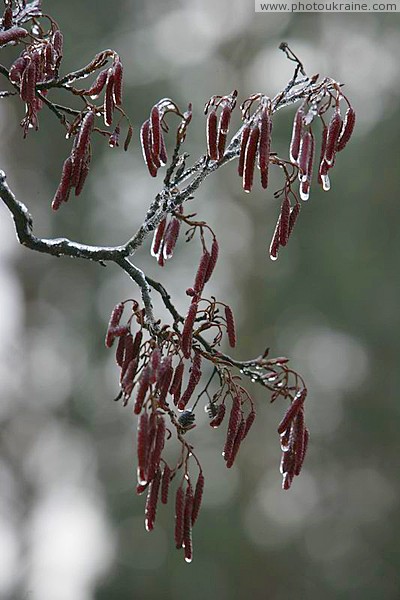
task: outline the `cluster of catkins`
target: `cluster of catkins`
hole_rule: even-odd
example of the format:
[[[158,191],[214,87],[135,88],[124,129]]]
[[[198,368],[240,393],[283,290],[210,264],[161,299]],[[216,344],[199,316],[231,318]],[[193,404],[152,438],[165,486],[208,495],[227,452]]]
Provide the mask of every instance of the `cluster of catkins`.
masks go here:
[[[229,96],[213,96],[208,102],[205,107],[205,114],[208,113],[207,120],[207,148],[208,156],[211,160],[220,161],[224,156],[231,117],[233,111],[236,105],[237,90],[234,90]],[[220,108],[220,115],[218,119],[217,112]]]
[[[179,216],[182,212],[182,207],[179,207],[175,215],[169,216],[171,217],[166,216],[162,219],[155,231],[151,248],[151,253],[153,257],[155,257],[160,266],[164,266],[166,260],[171,259],[180,233],[181,223]]]
[[[210,361],[210,355],[202,349],[199,331],[208,331],[214,327],[218,333],[209,347],[217,347],[221,341],[221,330],[225,331],[231,348],[236,345],[236,334],[233,314],[229,305],[222,305],[223,311],[218,310],[217,304],[201,299],[205,284],[211,276],[218,257],[218,243],[214,237],[210,249],[204,248],[193,286],[186,290],[191,302],[180,332],[177,328],[161,327],[156,337],[147,334],[144,311],[140,310],[136,300],[121,302],[113,309],[108,326],[105,343],[110,349],[117,340],[115,357],[120,370],[120,397],[127,405],[134,392],[133,411],[138,417],[137,446],[137,493],[142,494],[146,489],[145,527],[150,532],[154,526],[158,501],[167,504],[170,483],[179,473],[180,483],[176,491],[175,510],[175,547],[184,549],[185,560],[190,562],[192,558],[192,528],[199,513],[204,484],[203,472],[192,447],[185,439],[185,434],[195,426],[195,409],[200,397],[206,392],[207,403],[206,408],[212,429],[219,427],[224,419],[228,402],[231,406],[224,447],[222,452],[227,468],[232,467],[241,444],[247,435],[254,421],[256,413],[252,399],[222,359],[220,365],[217,353],[209,364],[218,375],[219,387],[211,397],[207,390],[208,385],[195,395],[201,384],[204,360]],[[173,430],[181,447],[181,452],[174,467],[164,459],[163,452],[166,440],[172,437]],[[194,490],[192,485],[189,463],[195,461],[199,473]],[[132,308],[125,324],[121,324],[127,307],[131,302]],[[204,310],[198,307],[202,301],[210,307]]]
[[[52,202],[52,210],[58,210],[62,203],[68,201],[71,190],[75,189],[75,196],[79,196],[82,190],[88,174],[91,160],[91,137],[94,127],[97,110],[95,106],[89,106],[88,110],[80,115],[78,120],[72,125],[71,132],[76,132],[70,156],[64,161],[60,182]],[[79,93],[83,96],[89,96],[92,100],[97,99],[105,87],[103,108],[102,112],[105,125],[111,126],[115,108],[122,105],[122,87],[123,69],[119,57],[114,52],[114,61],[111,67],[101,71],[90,88]],[[109,136],[109,147],[119,146],[120,127],[118,124]]]
[[[319,114],[323,125],[320,156],[318,167],[318,182],[322,187],[324,191],[329,191],[330,187],[329,170],[333,168],[337,153],[344,149],[351,137],[355,124],[355,110],[349,105],[343,121],[340,112],[340,95],[336,103],[335,109],[327,126],[323,119],[324,106],[318,111],[313,104],[309,107],[307,102],[300,106],[295,115],[293,123],[292,136],[290,144],[290,161],[297,169],[300,182],[299,192],[300,198],[304,201],[308,200],[312,181],[315,156],[315,139],[312,129],[312,124],[315,114]],[[279,216],[269,249],[271,259],[277,260],[279,247],[286,245],[300,210],[300,206],[297,196],[291,188],[292,181],[289,175],[284,188],[284,198]],[[295,202],[294,206],[290,206],[290,195],[294,198]]]
[[[345,148],[352,134],[355,124],[355,110],[349,105],[343,122],[340,112],[339,98],[328,125],[323,122],[323,128],[321,146],[321,151],[318,169],[318,181],[326,192],[330,189],[328,171],[334,167],[336,154]],[[313,171],[315,147],[315,140],[307,110],[307,105],[305,104],[298,109],[294,118],[291,143],[290,144],[290,159],[299,169],[300,188],[299,192],[302,200],[308,200]]]
[[[283,168],[287,180],[283,189],[284,198],[269,250],[271,259],[277,260],[279,247],[286,246],[300,211],[300,202],[292,187],[295,178],[286,167],[294,166],[300,182],[299,195],[302,200],[308,200],[312,180],[315,150],[315,139],[312,129],[312,125],[315,115],[319,116],[323,123],[321,150],[318,172],[318,181],[326,192],[330,187],[328,172],[334,165],[336,153],[344,149],[352,134],[355,124],[355,112],[349,103],[344,120],[340,114],[340,100],[344,98],[339,91],[337,96],[335,110],[327,126],[322,118],[328,107],[320,100],[320,105],[313,99],[308,99],[300,106],[294,118],[292,138],[290,145],[290,163],[278,158],[275,154],[271,154],[271,144],[273,103],[270,98],[262,94],[254,94],[244,101],[241,107],[244,124],[240,131],[240,150],[238,164],[238,173],[242,180],[244,192],[250,192],[253,188],[256,165],[260,171],[261,185],[266,190],[269,180],[269,163],[273,162]],[[207,153],[210,160],[221,162],[224,158],[228,131],[232,112],[235,107],[237,94],[236,90],[227,96],[213,96],[206,105],[207,121]],[[219,119],[216,113],[221,108]],[[250,112],[255,105],[255,111]]]
[[[241,107],[242,117],[245,122],[241,130],[240,145],[240,151],[238,163],[238,173],[242,180],[244,191],[248,193],[252,190],[254,179],[254,172],[257,163],[260,171],[261,184],[264,189],[268,187],[269,164],[270,160],[272,123],[271,114],[271,102],[268,97],[260,94],[255,94],[244,101]],[[207,104],[205,110],[207,115],[207,143],[208,157],[212,160],[221,161],[224,157],[228,131],[232,112],[236,104],[237,91],[235,89],[229,96],[213,96]],[[258,101],[258,105],[253,115],[250,115],[251,106]],[[221,107],[221,113],[218,120],[217,109]]]
[[[142,126],[140,131],[140,135],[143,157],[151,176],[155,177],[159,168],[167,163],[167,156],[163,131],[163,118],[167,112],[177,112],[178,110],[175,104],[168,99],[163,99],[151,108],[150,118],[145,121]]]
[[[278,427],[278,433],[280,433],[282,454],[281,465],[281,472],[283,477],[283,481],[282,485],[283,489],[289,489],[294,477],[300,474],[307,450],[309,435],[309,430],[305,427],[304,416],[304,404],[307,394],[307,390],[303,389],[297,393]]]
[[[34,42],[27,46],[11,66],[9,72],[9,78],[12,84],[18,88],[21,100],[26,103],[26,114],[21,123],[25,137],[29,128],[38,129],[38,113],[43,105],[43,101],[37,96],[36,91],[37,84],[53,80],[57,73],[62,58],[63,38],[61,31],[56,28],[46,39]],[[18,41],[25,38],[29,35],[26,29],[16,26],[0,33],[0,45],[10,41]],[[42,90],[42,95],[46,97],[46,90]]]
[[[1,21],[0,38],[0,47],[10,43],[24,43],[24,49],[10,67],[8,76],[10,81],[18,91],[20,97],[26,106],[26,114],[21,123],[25,136],[30,128],[38,129],[38,113],[46,101],[67,127],[67,137],[75,136],[71,155],[64,161],[60,183],[52,202],[52,208],[56,210],[69,199],[70,192],[73,188],[77,197],[81,192],[89,170],[91,155],[90,135],[94,129],[95,117],[102,115],[106,127],[112,126],[115,110],[118,109],[122,118],[126,116],[122,109],[123,65],[116,51],[107,50],[97,55],[86,68],[75,76],[79,79],[99,70],[96,80],[88,89],[76,90],[69,82],[68,89],[83,98],[87,107],[81,111],[71,109],[66,111],[78,115],[70,125],[55,104],[46,99],[50,87],[57,87],[59,69],[63,54],[63,36],[56,23],[48,16],[51,25],[50,31],[46,31],[36,23],[29,30],[19,25],[33,18],[42,16],[39,1],[19,6],[13,11],[10,2],[6,7]],[[119,146],[120,120],[112,132],[96,130],[108,137],[110,147]],[[127,150],[132,136],[132,128],[130,124],[123,149]],[[104,99],[101,107],[89,102],[97,99],[104,90]],[[113,59],[111,66],[102,69],[109,58]],[[74,81],[72,76],[63,81]]]

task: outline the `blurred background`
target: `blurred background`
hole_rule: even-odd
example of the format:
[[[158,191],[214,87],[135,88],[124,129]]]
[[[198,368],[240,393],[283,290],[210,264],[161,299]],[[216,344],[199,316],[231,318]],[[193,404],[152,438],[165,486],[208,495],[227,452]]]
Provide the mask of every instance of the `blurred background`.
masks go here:
[[[118,374],[112,353],[104,348],[104,334],[111,308],[122,299],[139,295],[131,281],[114,267],[43,256],[19,247],[8,211],[0,205],[0,598],[10,600],[255,599],[396,599],[400,597],[399,426],[399,222],[398,149],[400,113],[399,15],[254,14],[253,4],[244,0],[88,1],[43,2],[44,8],[58,21],[66,39],[63,72],[85,65],[97,51],[109,47],[118,50],[125,67],[125,106],[136,127],[130,152],[109,149],[103,138],[95,141],[93,166],[82,196],[51,215],[50,203],[71,145],[52,113],[42,110],[39,133],[31,132],[24,142],[18,125],[24,109],[16,98],[0,101],[1,165],[16,196],[27,204],[34,217],[36,234],[46,237],[65,236],[84,242],[103,245],[124,243],[136,229],[162,180],[149,178],[141,157],[137,130],[159,98],[170,96],[182,107],[193,101],[194,114],[186,149],[194,160],[205,150],[203,106],[210,96],[239,89],[239,102],[258,90],[274,96],[292,75],[292,66],[277,47],[284,39],[302,59],[308,72],[331,76],[344,83],[358,115],[356,133],[350,145],[338,157],[329,194],[314,186],[289,245],[273,263],[266,254],[280,206],[271,193],[282,184],[276,171],[266,193],[258,184],[250,195],[244,193],[233,163],[206,180],[190,208],[211,223],[221,244],[221,258],[208,290],[233,306],[240,332],[236,358],[250,358],[270,345],[272,355],[286,355],[308,383],[307,417],[312,436],[306,467],[289,492],[281,491],[280,452],[276,427],[286,407],[269,404],[269,396],[249,384],[258,404],[258,419],[232,470],[226,471],[221,455],[225,431],[211,431],[201,410],[190,438],[196,446],[206,474],[204,505],[194,532],[194,562],[188,566],[173,545],[173,506],[159,508],[155,532],[144,532],[144,497],[135,495],[135,422],[129,409],[112,402],[118,391]],[[168,286],[179,310],[186,311],[185,288],[191,284],[200,253],[198,245],[180,243],[173,260],[161,271],[149,255],[149,239],[136,258],[136,264]],[[287,157],[294,108],[286,109],[274,119],[273,149]],[[2,64],[11,64],[17,50],[3,51]]]

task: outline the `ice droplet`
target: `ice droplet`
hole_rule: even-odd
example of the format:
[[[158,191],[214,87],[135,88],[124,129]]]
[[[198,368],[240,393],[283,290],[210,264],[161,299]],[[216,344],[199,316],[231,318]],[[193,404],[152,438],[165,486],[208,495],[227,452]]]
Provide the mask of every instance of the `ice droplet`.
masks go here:
[[[300,186],[300,191],[299,189],[300,194],[300,198],[304,201],[307,201],[309,198],[309,190],[308,192],[304,192],[302,186]]]
[[[278,255],[274,256],[270,254],[270,258],[272,261],[276,261],[278,259]]]
[[[185,557],[185,561],[188,563],[191,563],[192,561],[192,557]]]
[[[145,527],[146,531],[149,531],[147,532],[151,531],[151,528],[150,528],[148,519],[145,519]]]
[[[321,173],[321,176],[323,188],[324,191],[329,191],[330,189],[330,180],[328,175],[322,175]]]
[[[139,485],[145,485],[147,484],[147,480],[141,478],[140,475],[140,471],[138,467],[137,472],[137,480]]]

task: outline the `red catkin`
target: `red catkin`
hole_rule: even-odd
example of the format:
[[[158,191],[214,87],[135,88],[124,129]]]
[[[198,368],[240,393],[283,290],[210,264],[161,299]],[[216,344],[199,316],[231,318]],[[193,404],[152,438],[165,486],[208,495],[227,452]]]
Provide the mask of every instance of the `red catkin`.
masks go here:
[[[121,336],[119,339],[116,351],[116,362],[119,367],[122,367],[123,362],[124,358],[126,341],[127,340],[127,336]]]
[[[0,31],[0,47],[10,42],[17,41],[27,36],[29,32],[25,29],[20,27],[13,27],[4,31]]]
[[[311,144],[311,135],[309,131],[306,131],[302,138],[299,155],[298,162],[299,167],[300,171],[299,175],[301,179],[306,178],[307,174],[308,167],[310,154]]]
[[[245,125],[243,128],[243,132],[242,132],[240,152],[238,164],[238,173],[240,177],[243,177],[244,166],[246,150],[249,137],[249,136],[251,129],[250,125]]]
[[[51,206],[53,210],[57,210],[63,202],[67,202],[70,192],[71,188],[72,162],[71,158],[69,156],[65,161],[63,165],[62,173],[60,182],[53,199]]]
[[[93,129],[95,117],[93,110],[89,110],[85,115],[82,120],[76,144],[74,150],[74,160],[76,159],[79,161],[83,160],[84,158],[90,142],[90,136]]]
[[[14,62],[11,66],[9,72],[9,77],[10,81],[14,84],[19,84],[21,80],[22,74],[26,67],[28,63],[28,59],[24,56],[19,56]]]
[[[153,351],[150,358],[150,383],[154,384],[157,381],[159,368],[160,366],[161,358],[161,354],[160,350],[157,346]]]
[[[309,161],[308,159],[307,171],[306,175],[309,182],[311,182],[312,178],[313,170],[314,159],[315,149],[315,139],[313,134],[311,130],[310,132],[310,136],[311,136],[310,142]]]
[[[288,197],[285,197],[282,203],[280,217],[279,240],[280,246],[286,246],[289,236],[289,231],[290,209],[290,202]]]
[[[153,156],[159,158],[160,153],[161,141],[161,127],[160,114],[159,110],[157,106],[153,106],[150,117],[151,125],[151,136],[152,152]]]
[[[210,426],[214,428],[216,428],[220,426],[224,418],[226,412],[226,408],[225,404],[220,404],[218,407],[216,416],[210,421]]]
[[[201,356],[197,351],[194,357],[186,390],[183,394],[178,403],[178,410],[184,410],[201,378]]]
[[[159,391],[159,395],[158,399],[159,405],[163,408],[168,408],[165,404],[166,399],[169,389],[173,375],[172,361],[172,357],[168,356],[164,361],[160,369],[160,375],[158,385]]]
[[[219,246],[218,242],[216,238],[214,238],[212,243],[210,256],[204,280],[204,284],[208,282],[212,275],[218,259],[219,251]]]
[[[157,257],[159,253],[160,249],[166,227],[166,225],[167,221],[165,217],[159,224],[154,233],[151,251],[152,256]]]
[[[226,322],[227,332],[229,343],[232,348],[235,347],[236,343],[236,334],[235,323],[233,313],[231,308],[227,305],[226,305],[224,310],[225,312],[225,316]]]
[[[152,453],[154,449],[154,443],[156,435],[157,429],[157,413],[153,411],[150,415],[149,419],[148,432],[147,456],[146,461],[147,469],[146,476],[147,480],[150,480],[149,474],[148,474]]]
[[[193,557],[192,540],[192,522],[193,500],[193,490],[189,482],[186,490],[184,511],[183,530],[183,536],[184,556],[186,562],[191,562]]]
[[[285,414],[278,427],[278,433],[280,434],[284,433],[302,407],[307,395],[307,391],[304,389],[297,393],[293,401]]]
[[[301,455],[296,462],[295,471],[295,475],[300,475],[306,454],[308,446],[309,436],[309,430],[306,428],[304,428],[303,442],[302,449],[302,453]]]
[[[164,260],[168,260],[172,258],[173,254],[179,235],[181,225],[180,220],[175,217],[174,216],[171,220],[165,233],[163,249]]]
[[[277,260],[278,256],[278,252],[280,245],[279,238],[280,240],[280,216],[279,216],[270,245],[269,249],[269,253],[271,260]]]
[[[293,427],[294,433],[293,449],[295,454],[294,467],[294,475],[297,471],[302,461],[303,456],[304,440],[304,432],[305,428],[304,423],[304,411],[301,409],[298,413],[295,419]]]
[[[25,70],[23,74],[20,93],[22,100],[29,104],[33,103],[35,97],[36,75],[36,61],[32,58]]]
[[[106,347],[111,347],[114,341],[115,335],[115,328],[119,325],[124,309],[124,304],[119,302],[113,309],[111,313],[107,330],[105,342]]]
[[[227,460],[227,468],[231,468],[233,465],[235,460],[241,443],[243,439],[243,435],[245,427],[245,421],[243,417],[239,425],[229,457]]]
[[[194,494],[192,512],[191,518],[192,522],[192,526],[194,525],[198,517],[201,505],[203,495],[204,487],[204,477],[202,472],[200,472],[197,480]]]
[[[259,136],[259,131],[258,127],[253,127],[251,130],[246,148],[246,152],[244,161],[243,176],[243,188],[245,192],[250,192],[253,185],[254,173],[256,158]]]
[[[162,475],[161,486],[161,501],[163,504],[167,504],[168,500],[169,491],[169,487],[171,479],[171,471],[168,465],[166,464],[165,464]]]
[[[271,130],[272,124],[268,109],[266,107],[262,112],[259,126],[260,130],[259,141],[259,161],[261,176],[261,184],[264,189],[266,189],[268,185],[269,162],[271,142]]]
[[[142,330],[141,330],[136,333],[133,343],[132,354],[133,355],[131,356],[135,358],[139,356],[139,352],[143,336],[143,334]]]
[[[222,160],[225,150],[227,136],[229,129],[229,125],[231,117],[231,108],[228,106],[224,106],[222,110],[219,122],[218,133],[218,140],[217,144],[218,160]]]
[[[164,137],[161,129],[161,142],[159,160],[161,165],[165,165],[167,162],[167,155]]]
[[[183,354],[186,359],[190,357],[192,343],[193,329],[194,324],[197,312],[197,303],[193,302],[190,306],[185,321],[182,333],[181,340],[181,346]]]
[[[324,159],[326,147],[328,128],[325,124],[322,133],[321,144],[320,157],[318,173],[318,183],[322,185],[321,170],[321,166],[326,163],[324,163]]]
[[[113,91],[114,85],[114,81],[113,68],[109,68],[107,74],[107,81],[105,94],[104,99],[104,122],[106,126],[111,126],[113,118],[114,108],[115,107],[114,100]]]
[[[217,135],[217,115],[215,109],[210,111],[210,112],[207,118],[207,145],[208,155],[210,159],[214,160],[218,160]]]
[[[170,394],[174,396],[174,402],[177,403],[177,399],[176,401],[177,396],[180,396],[181,385],[182,383],[184,368],[184,363],[180,362],[176,368],[174,374],[172,383],[170,389]]]
[[[236,436],[241,420],[242,413],[241,408],[241,401],[239,396],[236,396],[233,401],[228,427],[227,436],[223,453],[224,459],[227,462],[229,462],[233,448]]]
[[[133,132],[133,127],[130,125],[129,125],[126,137],[124,143],[124,151],[127,151],[129,147],[132,138]]]
[[[154,162],[153,156],[151,148],[151,142],[150,121],[148,120],[143,123],[140,133],[143,157],[148,169],[151,176],[154,177],[157,175],[157,168]]]
[[[122,63],[118,59],[114,65],[113,72],[114,80],[113,93],[114,101],[116,106],[120,106],[122,103],[122,90],[123,70]]]
[[[158,469],[153,480],[150,485],[147,498],[145,512],[145,527],[147,531],[151,531],[154,529],[157,507],[159,492],[161,478],[161,474],[160,469]]]
[[[337,152],[342,151],[345,147],[349,141],[352,135],[355,126],[356,116],[354,109],[351,107],[349,107],[346,112],[345,118],[338,142],[337,147]]]
[[[124,339],[124,351],[123,360],[121,365],[121,381],[129,364],[135,356],[133,350],[133,337],[129,332],[127,335],[119,339]]]
[[[77,180],[75,191],[75,196],[79,196],[81,193],[88,175],[89,171],[89,167],[90,161],[88,160],[84,160],[80,165],[79,176]]]
[[[302,135],[303,121],[304,114],[303,107],[300,107],[297,111],[293,123],[292,136],[290,144],[290,158],[292,162],[297,163]]]
[[[52,44],[54,49],[60,58],[61,58],[63,50],[63,35],[60,30],[56,30],[53,35]]]
[[[193,287],[196,293],[200,294],[203,290],[207,273],[208,267],[210,260],[210,255],[208,251],[204,250],[202,255],[196,275],[194,285]]]
[[[252,409],[248,415],[246,419],[244,428],[242,436],[242,440],[247,436],[253,424],[256,417],[256,413],[254,409]]]
[[[147,365],[140,375],[139,382],[139,386],[134,407],[134,414],[140,414],[145,398],[148,389],[150,384],[150,369],[148,365]]]
[[[288,235],[290,236],[291,234],[299,214],[300,210],[300,203],[296,202],[295,206],[291,208],[290,212],[289,223],[289,228]]]
[[[342,125],[342,120],[339,111],[336,110],[333,114],[329,123],[328,127],[326,145],[324,159],[328,165],[333,165],[334,160],[339,137]]]
[[[181,484],[176,493],[175,508],[175,540],[176,548],[179,549],[182,547],[184,534],[184,507],[185,505],[183,488]]]
[[[137,435],[137,459],[138,463],[137,470],[137,480],[140,485],[145,485],[147,482],[147,475],[146,477],[147,470],[148,448],[148,443],[149,421],[148,414],[145,412],[140,415],[138,422]]]
[[[134,384],[134,379],[137,371],[138,363],[138,359],[133,359],[128,363],[126,363],[126,369],[124,362],[123,369],[121,372],[121,387],[124,393],[125,400],[131,396],[133,390]],[[122,372],[124,373],[122,377]]]
[[[54,64],[55,54],[52,45],[48,43],[45,48],[44,53],[44,65],[43,69],[45,77],[47,78],[51,78],[54,70]]]
[[[159,467],[162,452],[164,447],[165,441],[166,430],[165,421],[163,417],[159,416],[157,420],[157,426],[155,438],[154,443],[154,447],[150,459],[148,474],[148,480],[151,481],[155,475]]]
[[[108,70],[104,68],[98,75],[96,79],[88,90],[87,89],[86,95],[89,95],[91,99],[97,99],[103,89],[105,85],[107,80]]]
[[[288,450],[284,451],[282,454],[280,469],[281,473],[283,474],[289,472],[293,475],[294,458],[293,449],[293,448],[289,446]]]

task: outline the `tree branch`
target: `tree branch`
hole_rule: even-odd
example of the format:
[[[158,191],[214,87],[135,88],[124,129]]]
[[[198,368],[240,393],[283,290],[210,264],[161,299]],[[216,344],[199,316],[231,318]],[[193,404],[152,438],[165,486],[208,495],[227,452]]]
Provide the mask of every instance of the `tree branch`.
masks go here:
[[[32,250],[59,257],[64,256],[86,259],[103,264],[108,261],[118,264],[131,278],[140,287],[145,308],[147,321],[150,328],[156,329],[151,300],[149,286],[142,271],[131,263],[126,257],[126,251],[124,246],[110,247],[102,247],[86,245],[71,241],[66,238],[46,239],[37,237],[32,233],[33,221],[27,208],[22,202],[18,201],[8,186],[5,173],[0,170],[0,196],[12,215],[18,240],[24,246]]]

